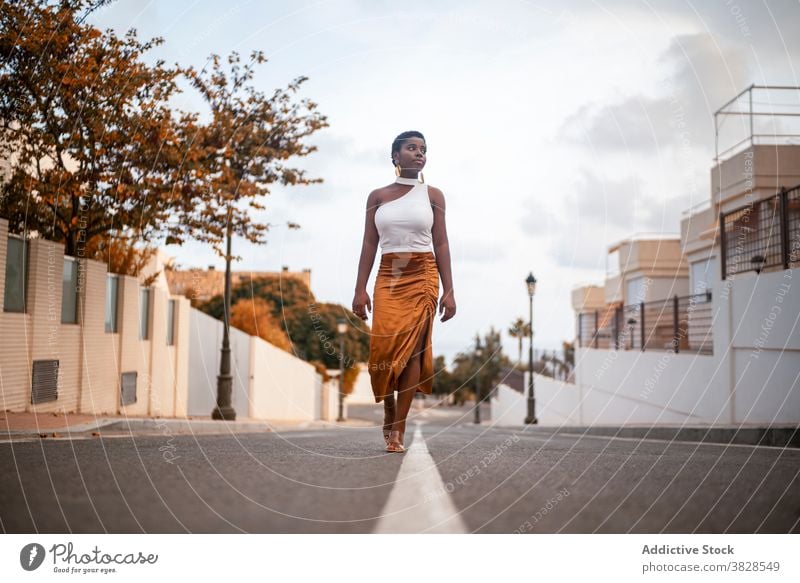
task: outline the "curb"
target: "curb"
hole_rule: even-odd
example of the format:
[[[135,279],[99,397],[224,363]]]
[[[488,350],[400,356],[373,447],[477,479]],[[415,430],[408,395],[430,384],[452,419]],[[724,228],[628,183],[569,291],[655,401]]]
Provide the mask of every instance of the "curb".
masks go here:
[[[746,445],[796,448],[800,448],[800,426],[757,427],[751,426],[706,426],[679,427],[661,426],[622,427],[606,426],[581,426],[553,427],[523,426],[526,432],[553,433],[568,435],[587,435],[592,436],[647,439],[669,441],[683,441],[729,445]]]
[[[32,429],[11,430],[0,432],[0,438],[4,436],[12,438],[78,437],[127,434],[134,435],[197,434],[212,435],[217,434],[285,432],[318,429],[372,427],[372,423],[349,420],[342,423],[321,420],[292,422],[282,421],[275,422],[261,421],[234,421],[198,419],[150,418],[135,418],[123,419],[111,417],[57,429],[38,430]]]

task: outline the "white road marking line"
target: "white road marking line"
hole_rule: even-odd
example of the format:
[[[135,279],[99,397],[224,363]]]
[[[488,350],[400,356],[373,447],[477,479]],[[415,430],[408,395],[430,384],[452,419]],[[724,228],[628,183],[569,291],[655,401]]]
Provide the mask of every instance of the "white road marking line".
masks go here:
[[[405,453],[387,453],[387,455],[404,457],[394,486],[383,509],[374,533],[443,533],[460,534],[469,532],[445,487],[435,463],[426,446],[419,423],[417,423],[413,435],[413,441]]]

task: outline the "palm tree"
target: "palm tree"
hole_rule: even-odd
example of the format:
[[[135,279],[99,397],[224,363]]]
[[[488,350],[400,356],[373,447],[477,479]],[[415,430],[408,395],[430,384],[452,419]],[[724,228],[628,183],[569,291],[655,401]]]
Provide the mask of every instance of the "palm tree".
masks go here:
[[[522,359],[522,340],[530,335],[530,323],[526,322],[522,317],[518,317],[513,323],[508,332],[509,336],[518,339],[518,345],[519,355],[517,363],[520,363]]]

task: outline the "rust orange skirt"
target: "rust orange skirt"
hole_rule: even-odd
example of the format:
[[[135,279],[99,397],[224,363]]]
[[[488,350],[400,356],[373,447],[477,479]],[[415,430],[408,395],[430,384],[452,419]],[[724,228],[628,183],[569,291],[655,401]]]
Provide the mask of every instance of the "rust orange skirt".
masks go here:
[[[438,303],[439,277],[434,252],[388,252],[382,254],[373,295],[373,321],[368,364],[375,401],[379,403],[398,389],[397,381],[409,361],[420,356],[416,348],[422,342],[422,357],[419,383],[415,391],[431,395],[433,380],[432,329]]]

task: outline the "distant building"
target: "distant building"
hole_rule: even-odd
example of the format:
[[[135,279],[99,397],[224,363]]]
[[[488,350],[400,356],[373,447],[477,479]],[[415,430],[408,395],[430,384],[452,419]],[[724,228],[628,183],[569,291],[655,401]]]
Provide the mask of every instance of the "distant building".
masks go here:
[[[171,294],[188,296],[191,300],[206,301],[217,295],[223,294],[224,288],[225,274],[224,270],[218,270],[213,266],[209,266],[208,269],[194,268],[183,270],[170,269],[165,272]],[[300,272],[289,271],[288,266],[283,266],[281,271],[232,271],[232,286],[235,287],[245,279],[264,277],[285,278],[292,278],[301,281],[310,289],[311,285],[311,270],[307,267]]]

